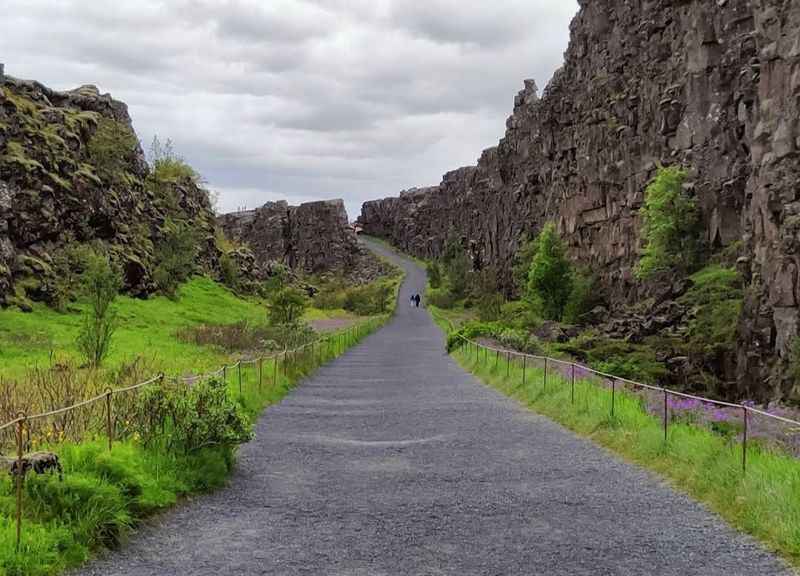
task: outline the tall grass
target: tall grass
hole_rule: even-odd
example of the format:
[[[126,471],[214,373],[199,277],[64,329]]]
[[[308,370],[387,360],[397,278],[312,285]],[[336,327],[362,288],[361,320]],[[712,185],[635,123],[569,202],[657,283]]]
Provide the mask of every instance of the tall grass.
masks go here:
[[[521,403],[608,448],[629,460],[658,472],[673,484],[709,506],[734,526],[756,537],[800,567],[800,461],[766,445],[752,442],[748,449],[746,475],[742,469],[742,446],[738,441],[690,423],[670,421],[665,444],[663,421],[647,412],[641,396],[626,390],[616,389],[614,416],[611,415],[612,390],[591,380],[576,380],[574,401],[570,381],[551,368],[545,383],[543,366],[526,364],[524,385],[522,364],[514,361],[508,364],[505,356],[497,357],[461,347],[453,353],[458,362],[491,386]]]

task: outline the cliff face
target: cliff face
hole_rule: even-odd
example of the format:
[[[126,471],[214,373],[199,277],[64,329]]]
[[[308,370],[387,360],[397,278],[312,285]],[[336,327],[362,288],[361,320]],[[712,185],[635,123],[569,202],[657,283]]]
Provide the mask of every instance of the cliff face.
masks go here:
[[[311,274],[334,272],[357,278],[371,279],[376,275],[369,270],[375,262],[358,243],[354,232],[349,228],[347,214],[342,199],[307,203],[290,207],[286,201],[268,203],[258,209],[228,214],[219,217],[218,222],[227,237],[246,244],[252,249],[258,265],[267,269],[272,262],[282,263],[296,271]]]
[[[0,77],[0,243],[0,304],[12,301],[18,304],[29,299],[53,301],[57,276],[66,272],[58,267],[58,258],[70,245],[102,242],[123,271],[126,287],[134,295],[145,295],[156,289],[152,278],[156,248],[165,235],[164,226],[168,219],[188,222],[197,231],[200,244],[198,263],[211,270],[216,266],[218,255],[214,240],[214,220],[207,194],[191,181],[171,182],[154,189],[145,185],[149,169],[132,127],[126,106],[88,85],[67,93],[54,91],[36,82]]]
[[[702,208],[707,244],[713,249],[738,248],[740,265],[749,287],[740,329],[737,394],[800,396],[800,392],[785,375],[790,345],[798,330],[800,200],[797,195],[798,161],[798,98],[800,91],[800,0],[607,0],[584,2],[571,27],[571,40],[562,66],[539,99],[533,81],[517,96],[506,134],[497,147],[484,152],[477,165],[448,173],[438,187],[408,191],[395,198],[365,203],[360,221],[367,233],[386,238],[419,257],[439,256],[449,235],[453,234],[469,245],[474,257],[498,267],[504,285],[510,284],[510,266],[524,234],[537,232],[546,221],[555,221],[576,260],[595,272],[612,305],[636,300],[647,289],[636,282],[632,273],[642,241],[639,213],[647,183],[659,164],[681,164],[691,172],[687,187]]]

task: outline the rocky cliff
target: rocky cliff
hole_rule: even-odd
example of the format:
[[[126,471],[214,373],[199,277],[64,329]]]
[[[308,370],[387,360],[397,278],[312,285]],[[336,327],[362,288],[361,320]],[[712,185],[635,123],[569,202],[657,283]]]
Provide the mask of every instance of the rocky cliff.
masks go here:
[[[132,127],[126,106],[89,85],[67,92],[54,91],[39,83],[1,76],[0,97],[0,303],[24,304],[30,300],[53,301],[57,278],[65,272],[59,258],[70,246],[99,242],[109,249],[113,259],[122,269],[127,290],[134,295],[145,295],[156,289],[152,277],[157,247],[164,237],[166,221],[184,221],[195,229],[199,243],[198,264],[210,270],[215,269],[218,256],[214,238],[214,219],[207,193],[191,179],[179,179],[147,186],[150,171]]]
[[[735,251],[748,288],[739,331],[736,395],[800,397],[800,390],[786,374],[791,344],[798,333],[800,199],[796,183],[800,172],[798,117],[800,86],[800,0],[581,0],[563,65],[540,97],[532,80],[516,98],[505,136],[496,147],[485,151],[476,165],[446,174],[440,186],[403,192],[399,197],[365,203],[360,221],[366,232],[384,238],[421,257],[439,256],[448,236],[454,234],[470,247],[474,258],[497,266],[504,284],[509,285],[511,262],[525,233],[534,233],[547,221],[555,221],[574,258],[595,272],[612,305],[621,305],[642,298],[651,287],[640,285],[631,274],[642,242],[639,212],[646,185],[659,164],[681,164],[691,173],[687,188],[702,209],[707,245],[713,250]]]
[[[243,211],[220,216],[218,222],[227,237],[248,246],[254,254],[258,267],[267,268],[273,263],[280,263],[298,272],[309,274],[339,273],[358,281],[374,279],[381,271],[375,260],[358,242],[355,234],[349,225],[346,210],[342,200],[331,200],[306,203],[290,207],[286,201],[270,202],[255,210]]]

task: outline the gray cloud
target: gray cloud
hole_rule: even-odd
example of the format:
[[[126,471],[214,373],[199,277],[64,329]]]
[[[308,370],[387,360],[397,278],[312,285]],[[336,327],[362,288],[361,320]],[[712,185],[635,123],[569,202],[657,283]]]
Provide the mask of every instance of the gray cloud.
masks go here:
[[[0,27],[0,55],[8,73],[64,89],[91,82],[128,103],[137,130],[145,145],[155,135],[172,138],[179,150],[221,194],[221,209],[229,210],[283,197],[295,202],[318,198],[344,197],[353,218],[365,199],[394,194],[403,188],[436,183],[445,171],[474,162],[482,150],[502,137],[505,120],[524,78],[533,78],[543,87],[561,62],[577,0],[496,0],[492,3],[449,0],[269,0],[117,0],[113,2],[85,2],[78,0],[6,0]]]

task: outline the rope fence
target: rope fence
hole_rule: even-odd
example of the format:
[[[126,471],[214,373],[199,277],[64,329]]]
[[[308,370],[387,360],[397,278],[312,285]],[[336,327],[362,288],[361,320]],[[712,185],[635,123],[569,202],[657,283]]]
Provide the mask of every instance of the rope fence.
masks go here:
[[[85,440],[86,435],[106,435],[108,450],[112,450],[114,441],[124,438],[128,417],[136,402],[135,398],[126,404],[121,403],[125,396],[157,383],[161,386],[168,380],[175,384],[189,387],[215,379],[220,379],[227,385],[232,374],[237,378],[239,396],[243,395],[243,367],[257,370],[256,379],[260,391],[266,377],[273,385],[277,385],[280,371],[288,378],[294,375],[304,361],[311,361],[315,367],[343,353],[351,346],[370,333],[381,323],[382,318],[372,318],[339,331],[330,333],[298,347],[252,358],[239,360],[233,364],[226,364],[214,371],[199,375],[167,377],[163,372],[134,385],[116,388],[108,387],[101,393],[66,406],[34,414],[27,414],[21,410],[15,418],[0,425],[0,446],[8,445],[3,438],[13,430],[13,443],[16,449],[14,459],[6,458],[15,477],[16,499],[16,549],[20,547],[23,506],[22,500],[25,471],[25,454],[32,446],[31,434],[35,426],[51,420],[52,429],[41,435],[46,438],[52,437],[55,443],[67,439],[77,441]],[[73,437],[67,436],[71,424],[75,424],[80,419],[80,425],[76,426]],[[272,366],[272,374],[264,374],[264,363]]]
[[[772,413],[744,403],[735,403],[707,398],[654,385],[646,384],[599,371],[579,363],[540,355],[535,355],[489,346],[460,335],[461,347],[466,346],[468,355],[474,349],[476,362],[481,362],[481,351],[485,363],[494,361],[494,368],[499,370],[502,359],[506,364],[506,377],[510,376],[510,369],[512,362],[518,363],[521,369],[523,387],[528,381],[528,368],[531,362],[538,362],[543,369],[542,385],[545,392],[548,386],[548,373],[558,372],[563,380],[567,380],[570,387],[570,401],[574,405],[576,401],[575,394],[576,379],[581,380],[595,378],[611,389],[610,416],[615,417],[618,402],[617,398],[619,388],[625,386],[651,393],[651,400],[658,395],[660,405],[658,409],[663,420],[664,446],[668,445],[670,414],[670,398],[677,398],[696,403],[703,408],[710,407],[735,411],[739,414],[742,432],[741,436],[742,454],[741,458],[742,474],[747,472],[748,442],[751,438],[752,417],[757,416],[774,423],[784,424],[793,427],[792,434],[796,436],[800,431],[800,421]]]

